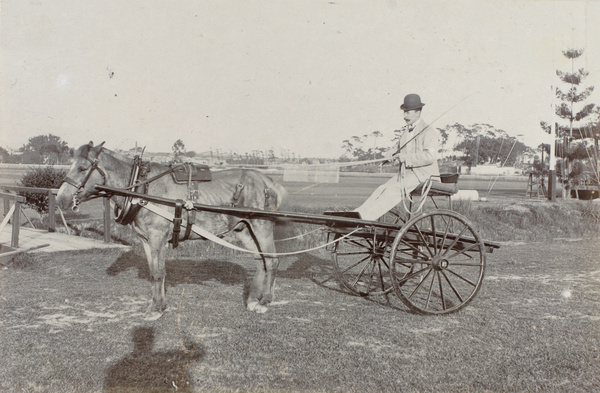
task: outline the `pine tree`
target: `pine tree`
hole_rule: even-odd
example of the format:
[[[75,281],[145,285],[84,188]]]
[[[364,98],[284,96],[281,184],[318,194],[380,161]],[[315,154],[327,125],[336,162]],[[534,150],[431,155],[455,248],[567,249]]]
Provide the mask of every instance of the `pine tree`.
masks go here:
[[[580,172],[577,165],[573,165],[578,156],[570,153],[578,148],[577,144],[571,145],[574,135],[574,122],[584,122],[586,118],[594,112],[596,106],[592,103],[583,105],[583,102],[590,96],[594,89],[593,86],[584,87],[583,82],[589,74],[584,68],[575,69],[575,60],[583,54],[583,49],[569,49],[561,52],[565,57],[571,61],[571,72],[556,70],[556,74],[562,82],[568,86],[568,90],[564,91],[559,87],[556,88],[555,93],[556,97],[560,100],[560,104],[556,106],[555,111],[556,115],[565,122],[561,124],[557,122],[557,136],[563,138],[562,143],[557,146],[557,156],[562,158],[562,162],[557,171],[562,179],[563,187],[563,198],[569,197],[570,187],[569,180],[575,181]],[[547,132],[550,128],[548,123],[542,122],[541,125]]]
[[[586,100],[594,90],[594,86],[582,88],[581,85],[584,80],[590,73],[581,68],[575,71],[575,59],[579,58],[583,53],[583,49],[570,49],[562,52],[565,57],[571,60],[572,67],[571,72],[556,71],[557,76],[565,83],[570,85],[569,90],[564,93],[558,86],[556,89],[556,97],[561,101],[560,105],[556,107],[556,113],[560,118],[568,121],[568,127],[559,125],[559,130],[564,134],[573,137],[573,123],[582,121],[587,117],[594,112],[595,104],[591,103],[584,106],[577,112],[574,112],[574,105]]]

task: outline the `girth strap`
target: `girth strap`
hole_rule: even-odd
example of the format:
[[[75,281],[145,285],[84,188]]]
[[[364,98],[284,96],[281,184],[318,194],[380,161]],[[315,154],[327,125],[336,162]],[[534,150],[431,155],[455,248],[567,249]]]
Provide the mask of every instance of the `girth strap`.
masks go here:
[[[186,209],[187,215],[187,223],[185,232],[183,238],[181,239],[182,241],[187,240],[189,239],[192,232],[192,228],[193,224],[195,221],[196,211],[194,210],[191,211],[191,218],[190,215],[190,211]]]
[[[174,217],[173,220],[173,231],[171,239],[169,241],[172,245],[173,249],[179,246],[179,242],[187,240],[190,238],[195,220],[196,211],[192,211],[186,210],[186,226],[185,231],[182,237],[179,236],[181,231],[181,226],[183,221],[182,216],[183,211],[182,207],[184,206],[185,202],[180,199],[176,200]]]
[[[172,236],[171,241],[173,248],[177,247],[179,243],[179,235],[181,228],[182,218],[181,218],[184,202],[183,200],[177,199],[175,203],[175,214],[173,220],[173,232]]]

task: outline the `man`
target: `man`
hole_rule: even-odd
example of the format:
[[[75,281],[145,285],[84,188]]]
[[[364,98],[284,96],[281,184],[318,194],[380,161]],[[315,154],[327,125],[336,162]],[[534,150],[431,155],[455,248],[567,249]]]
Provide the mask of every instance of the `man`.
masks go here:
[[[359,207],[354,210],[358,212],[363,220],[376,220],[398,204],[419,185],[434,175],[439,176],[439,170],[437,161],[438,145],[438,133],[434,128],[427,125],[421,118],[421,111],[424,105],[418,94],[410,94],[405,97],[400,109],[404,111],[404,118],[406,125],[402,128],[398,144],[395,149],[390,149],[387,154],[386,160],[399,163],[399,173],[377,188],[373,194]]]

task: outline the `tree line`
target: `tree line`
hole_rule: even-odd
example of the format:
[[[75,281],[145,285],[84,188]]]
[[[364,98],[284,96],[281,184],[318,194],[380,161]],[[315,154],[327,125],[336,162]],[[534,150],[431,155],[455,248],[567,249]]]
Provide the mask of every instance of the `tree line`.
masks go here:
[[[505,166],[515,166],[523,152],[532,150],[529,147],[513,138],[497,138],[476,135],[476,131],[457,123],[450,126],[466,137],[452,149],[457,153],[447,158],[448,160],[457,161],[464,165],[468,166],[492,163],[499,163]],[[376,131],[372,133],[361,136],[354,136],[341,142],[345,153],[339,160],[344,161],[355,160],[362,161],[383,158],[387,150],[396,144],[398,136],[394,137],[390,143],[383,146],[377,146],[377,139],[383,136],[381,132]],[[447,128],[437,128],[440,142],[443,146],[448,139]],[[397,136],[398,131],[394,131]]]

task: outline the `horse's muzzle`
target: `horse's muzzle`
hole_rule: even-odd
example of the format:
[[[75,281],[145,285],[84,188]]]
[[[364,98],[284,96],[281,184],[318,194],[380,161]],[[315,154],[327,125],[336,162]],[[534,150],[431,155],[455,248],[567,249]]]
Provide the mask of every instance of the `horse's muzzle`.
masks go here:
[[[72,203],[72,205],[71,209],[73,212],[77,212],[79,211],[79,207],[80,201],[77,197],[73,196]]]

